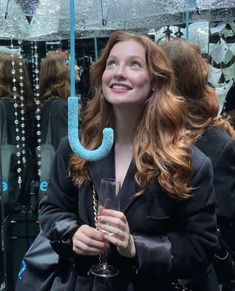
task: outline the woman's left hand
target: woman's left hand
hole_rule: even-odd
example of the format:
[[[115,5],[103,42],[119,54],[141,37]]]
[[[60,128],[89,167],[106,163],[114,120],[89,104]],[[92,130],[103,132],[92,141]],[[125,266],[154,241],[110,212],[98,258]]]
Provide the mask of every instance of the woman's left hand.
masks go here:
[[[130,258],[135,257],[136,253],[135,245],[134,240],[130,232],[128,223],[126,217],[122,212],[109,209],[102,208],[98,217],[98,229],[102,231],[110,233],[111,234],[104,234],[103,237],[110,243],[116,246],[118,251],[120,255]]]

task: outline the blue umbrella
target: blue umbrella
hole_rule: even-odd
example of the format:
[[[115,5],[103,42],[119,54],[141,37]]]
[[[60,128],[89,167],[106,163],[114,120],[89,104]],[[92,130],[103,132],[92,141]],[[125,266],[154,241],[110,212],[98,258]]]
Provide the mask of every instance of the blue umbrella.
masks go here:
[[[71,95],[68,99],[68,135],[69,141],[71,148],[76,155],[88,161],[93,161],[101,159],[108,154],[112,147],[114,138],[113,129],[109,128],[103,128],[103,139],[102,143],[98,149],[92,150],[88,150],[84,148],[81,144],[79,140],[79,135],[78,130],[79,126],[78,111],[79,108],[78,103],[78,97],[75,96],[75,55],[74,24],[75,26],[74,19],[74,0],[70,0],[70,67],[71,89]]]

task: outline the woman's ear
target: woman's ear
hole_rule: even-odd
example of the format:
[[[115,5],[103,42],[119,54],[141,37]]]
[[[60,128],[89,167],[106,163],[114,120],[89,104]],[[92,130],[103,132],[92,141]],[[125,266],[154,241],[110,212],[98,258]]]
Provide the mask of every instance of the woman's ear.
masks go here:
[[[152,88],[152,92],[154,92],[156,88],[155,87],[155,83],[156,85],[155,81],[152,80],[151,84]]]

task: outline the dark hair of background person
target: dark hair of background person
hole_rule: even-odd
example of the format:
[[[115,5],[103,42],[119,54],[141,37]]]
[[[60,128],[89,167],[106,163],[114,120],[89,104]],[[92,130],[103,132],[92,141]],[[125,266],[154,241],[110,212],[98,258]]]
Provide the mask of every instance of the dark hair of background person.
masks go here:
[[[24,95],[24,105],[26,106],[26,110],[28,109],[32,109],[33,105],[33,97],[32,99],[33,94],[32,92],[30,80],[27,67],[24,61],[17,56],[14,55],[12,59],[11,54],[2,52],[0,52],[0,98],[5,97],[9,97],[13,99],[15,94],[17,98],[17,101],[20,101],[19,97],[19,93],[21,88],[19,84],[20,84],[21,80],[20,79],[19,67],[20,60],[23,64],[23,70],[22,75],[23,73]],[[14,61],[15,75],[14,75],[16,80],[15,85],[13,82],[12,65],[12,61]],[[14,85],[18,88],[17,89],[14,93],[13,89]]]
[[[6,110],[10,110],[7,117],[9,119],[9,123],[14,123],[14,114],[12,110],[13,106],[14,96],[16,96],[16,102],[21,103],[20,97],[20,93],[21,89],[20,83],[23,82],[23,92],[24,100],[23,100],[25,112],[25,125],[26,139],[32,151],[35,145],[34,132],[34,116],[33,118],[34,112],[33,91],[32,91],[30,79],[27,66],[24,60],[15,55],[12,56],[10,53],[0,52],[0,98],[9,99],[10,103],[6,103]],[[15,144],[15,133],[13,133],[14,125],[10,130],[8,127],[8,142]],[[14,67],[15,73],[14,75],[15,81],[13,81],[13,76],[12,71],[13,69],[12,62],[14,62]],[[19,69],[22,67],[23,70],[20,74]],[[16,87],[16,91],[13,91],[13,87]],[[22,66],[19,65],[22,61]],[[21,76],[24,79],[20,79]],[[12,103],[12,106],[9,104]]]
[[[55,97],[59,97],[63,99],[67,99],[70,94],[70,66],[65,62],[69,60],[69,51],[63,51],[59,50],[50,52],[41,62],[40,75],[39,77],[40,81],[40,99],[42,107],[48,99]]]
[[[121,41],[134,40],[141,44],[145,48],[147,66],[150,74],[152,86],[153,94],[144,105],[143,113],[137,123],[134,140],[134,159],[137,169],[135,179],[140,190],[137,194],[142,194],[148,183],[152,181],[158,181],[163,189],[174,196],[184,198],[188,198],[190,191],[189,184],[189,180],[191,176],[190,155],[188,151],[188,144],[184,137],[184,117],[182,114],[185,108],[182,99],[172,94],[173,80],[173,71],[161,48],[146,36],[136,35],[123,32],[115,32],[111,36],[98,61],[90,66],[90,71],[91,85],[95,95],[88,103],[82,115],[83,124],[82,129],[82,137],[81,141],[84,146],[91,149],[97,148],[100,144],[102,140],[102,131],[106,126],[115,128],[114,115],[112,107],[105,99],[102,93],[102,76],[106,66],[106,62],[111,50],[115,44]],[[76,186],[80,186],[87,178],[86,164],[87,162],[74,155],[70,161],[70,174]]]
[[[216,126],[224,129],[230,136],[235,137],[234,130],[228,120],[218,115],[219,111],[219,99],[214,89],[208,84],[209,66],[202,56],[199,48],[196,44],[179,39],[175,39],[164,43],[161,46],[166,54],[175,72],[175,82],[176,86],[175,90],[177,94],[181,95],[190,100],[190,102],[186,102],[188,109],[188,126],[190,130],[190,134],[194,140],[197,140],[207,128]],[[182,54],[182,50],[185,52]]]
[[[231,122],[234,128],[235,128],[235,82],[228,92],[226,96],[224,105],[223,109],[222,114],[224,114],[230,118],[228,119],[232,121]]]
[[[235,245],[234,217],[235,211],[235,198],[234,193],[235,187],[235,170],[234,166],[235,158],[235,131],[230,123],[230,119],[219,115],[219,99],[214,89],[208,83],[209,65],[201,54],[199,47],[195,44],[184,40],[176,39],[163,44],[162,47],[173,67],[175,74],[176,87],[175,91],[184,97],[188,110],[186,117],[187,121],[188,132],[196,146],[206,155],[210,158],[213,166],[214,186],[216,197],[216,203],[217,227],[219,230],[219,245],[215,253],[213,263],[218,281],[223,286],[221,290],[234,290],[235,276],[234,264],[232,259]]]

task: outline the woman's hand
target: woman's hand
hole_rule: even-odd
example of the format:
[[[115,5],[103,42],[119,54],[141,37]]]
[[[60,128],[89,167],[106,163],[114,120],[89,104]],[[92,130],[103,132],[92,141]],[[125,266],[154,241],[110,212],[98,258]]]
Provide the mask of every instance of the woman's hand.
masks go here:
[[[136,253],[135,244],[132,236],[130,233],[129,226],[125,215],[121,212],[109,209],[107,209],[103,208],[100,212],[100,214],[97,219],[98,219],[98,229],[102,231],[110,233],[111,234],[103,234],[103,236],[108,242],[113,244],[113,245],[117,246],[117,249],[120,255],[130,258],[131,258],[135,257]]]
[[[77,254],[93,256],[94,255],[98,255],[104,252],[108,247],[108,243],[104,238],[102,233],[94,228],[87,225],[81,225],[83,226],[79,227],[75,234],[73,235],[72,239],[73,247],[73,251]]]

